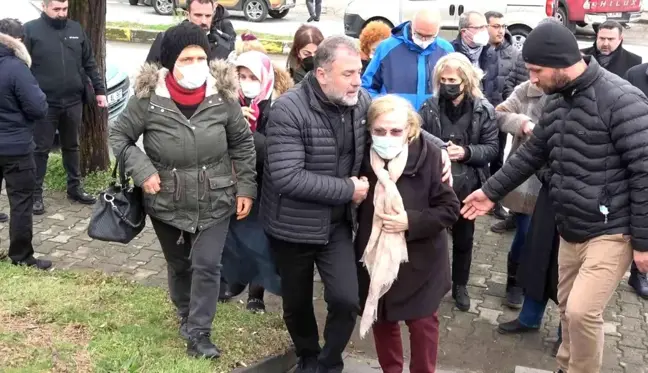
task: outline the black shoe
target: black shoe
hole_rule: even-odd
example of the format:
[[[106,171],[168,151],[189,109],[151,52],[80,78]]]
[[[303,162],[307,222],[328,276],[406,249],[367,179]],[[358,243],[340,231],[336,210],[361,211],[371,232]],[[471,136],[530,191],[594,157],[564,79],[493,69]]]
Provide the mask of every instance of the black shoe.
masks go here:
[[[315,22],[319,22],[320,21],[320,17],[315,17],[314,20]]]
[[[648,299],[648,282],[647,275],[643,273],[636,271],[631,271],[631,274],[628,283],[635,291],[640,297],[644,299]]]
[[[556,357],[558,353],[560,347],[562,343],[562,339],[560,338],[553,344],[551,354],[552,357]]]
[[[490,230],[495,233],[503,233],[508,232],[515,231],[516,227],[516,222],[514,216],[511,214],[509,214],[506,219],[496,222],[495,223],[491,225]]]
[[[82,188],[78,188],[76,191],[70,192],[70,190],[67,194],[68,199],[74,202],[75,202],[87,205],[91,205],[95,203],[97,199],[93,196],[85,192]]]
[[[181,317],[180,321],[179,332],[180,336],[184,339],[188,341],[190,340],[190,335],[188,331],[187,326],[188,318],[186,317]]]
[[[300,357],[298,361],[297,366],[294,372],[295,373],[315,373],[317,369],[317,357]]]
[[[497,331],[501,334],[518,334],[530,332],[534,332],[539,330],[539,328],[534,328],[528,327],[520,323],[518,318],[514,320],[509,322],[501,323],[498,326]]]
[[[307,22],[309,23],[313,21],[314,19],[315,21],[315,17],[312,16],[308,18]]]
[[[52,267],[52,262],[48,260],[41,259],[37,259],[33,257],[28,258],[28,259],[21,261],[18,262],[12,261],[12,264],[16,265],[32,267],[42,270],[47,270]]]
[[[45,212],[45,206],[42,198],[38,197],[40,198],[34,198],[33,207],[33,215],[43,215]]]
[[[262,299],[254,298],[249,298],[247,302],[246,308],[247,310],[252,312],[253,313],[265,313],[266,311],[265,303]]]
[[[512,286],[507,290],[506,295],[505,305],[512,309],[521,309],[523,304],[524,298],[524,293],[522,288],[516,286]]]
[[[470,299],[466,285],[453,285],[452,294],[453,299],[455,300],[455,304],[457,308],[461,311],[465,312],[470,309]]]
[[[218,347],[213,344],[210,339],[210,333],[205,332],[201,332],[190,336],[189,340],[187,344],[187,354],[192,357],[199,358],[213,359],[217,359],[221,357],[221,352]]]
[[[0,213],[0,223],[3,223],[8,221],[9,220],[9,216],[5,213]]]
[[[508,215],[500,203],[497,203],[493,209],[489,213],[489,215],[491,215],[500,220],[504,220],[506,219]]]
[[[229,301],[232,297],[230,292],[229,291],[229,284],[223,279],[225,278],[221,278],[219,293],[219,302],[225,302]]]

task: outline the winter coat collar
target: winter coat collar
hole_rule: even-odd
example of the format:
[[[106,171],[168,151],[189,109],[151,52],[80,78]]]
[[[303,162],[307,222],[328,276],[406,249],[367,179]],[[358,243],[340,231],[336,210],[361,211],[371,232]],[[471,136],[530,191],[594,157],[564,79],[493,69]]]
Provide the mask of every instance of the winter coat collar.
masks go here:
[[[4,47],[14,54],[13,55],[24,62],[29,67],[31,67],[32,60],[24,44],[18,40],[4,33],[0,33],[0,47]]]
[[[210,74],[207,79],[207,83],[206,98],[218,94],[228,101],[238,101],[238,82],[235,67],[223,60],[213,60],[210,64]],[[134,90],[137,98],[149,98],[154,94],[160,97],[170,98],[170,94],[164,80],[169,72],[169,70],[156,64],[145,64],[141,68],[135,82]]]

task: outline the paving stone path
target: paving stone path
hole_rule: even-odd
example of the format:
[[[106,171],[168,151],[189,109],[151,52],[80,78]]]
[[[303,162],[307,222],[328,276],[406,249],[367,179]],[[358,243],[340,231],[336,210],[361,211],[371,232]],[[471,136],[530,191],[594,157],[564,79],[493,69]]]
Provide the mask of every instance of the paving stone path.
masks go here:
[[[512,238],[511,234],[498,235],[488,231],[492,218],[482,218],[476,223],[475,246],[469,292],[473,300],[471,310],[465,313],[454,308],[450,298],[446,297],[440,308],[441,338],[439,353],[439,367],[445,369],[444,373],[458,372],[509,373],[525,371],[522,367],[550,370],[555,369],[554,359],[548,354],[556,337],[558,318],[555,305],[550,304],[542,330],[522,336],[501,336],[494,329],[498,322],[515,318],[516,313],[502,306],[506,277],[507,252]],[[148,285],[166,286],[166,268],[159,244],[149,224],[142,234],[129,245],[112,244],[90,239],[86,234],[91,208],[69,203],[60,193],[46,196],[47,214],[34,219],[34,243],[37,254],[53,260],[57,269],[92,269],[126,276]],[[604,313],[606,341],[602,373],[648,373],[648,303],[635,296],[624,279]],[[350,354],[347,372],[358,373],[378,371],[371,336],[361,341],[356,330],[348,350]],[[319,323],[323,324],[326,312],[321,283],[316,282],[315,303]],[[7,250],[8,226],[0,223],[0,250]],[[267,301],[270,312],[280,312],[280,299],[268,295]],[[5,195],[0,200],[0,211],[9,211]],[[404,339],[404,348],[409,354],[409,343]],[[403,336],[408,336],[405,328]]]

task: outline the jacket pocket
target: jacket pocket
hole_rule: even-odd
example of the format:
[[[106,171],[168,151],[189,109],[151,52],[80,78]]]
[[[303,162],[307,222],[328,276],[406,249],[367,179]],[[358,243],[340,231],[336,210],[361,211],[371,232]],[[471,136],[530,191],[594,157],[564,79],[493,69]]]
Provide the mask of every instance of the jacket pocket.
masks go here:
[[[208,178],[209,184],[209,195],[211,207],[211,214],[212,218],[219,219],[224,217],[229,214],[234,203],[236,181],[235,183],[232,175],[224,175],[222,176],[216,176]]]
[[[176,204],[174,200],[174,195],[177,188],[173,180],[162,180],[161,183],[159,192],[153,195],[144,193],[144,204],[148,212],[155,218],[165,221],[169,221],[174,219],[176,215]]]

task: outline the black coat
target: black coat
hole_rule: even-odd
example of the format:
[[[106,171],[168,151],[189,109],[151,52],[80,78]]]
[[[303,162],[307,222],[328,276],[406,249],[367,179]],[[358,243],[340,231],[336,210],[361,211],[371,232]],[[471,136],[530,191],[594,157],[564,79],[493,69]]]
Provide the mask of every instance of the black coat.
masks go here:
[[[494,49],[498,56],[498,73],[496,81],[495,88],[490,101],[493,106],[496,106],[503,102],[508,96],[505,87],[509,76],[516,73],[518,57],[521,53],[513,46],[511,34],[507,30],[503,42]]]
[[[629,69],[642,63],[642,58],[639,56],[624,49],[621,43],[616,51],[615,51],[606,69],[619,77],[623,77]],[[594,46],[581,50],[582,53],[593,56],[598,61],[600,55],[595,43]]]
[[[648,183],[648,154],[644,151],[648,140],[648,100],[645,95],[626,81],[600,67],[593,57],[585,56],[588,66],[583,74],[547,100],[543,116],[530,137],[508,160],[504,166],[481,189],[493,201],[500,200],[548,162],[552,172],[550,182],[550,195],[554,205],[558,230],[565,241],[580,243],[602,235],[630,234],[633,250],[648,251],[648,193],[645,187]],[[606,206],[609,213],[607,217],[601,212],[601,206]]]
[[[501,88],[498,88],[499,62],[499,54],[491,45],[485,45],[479,57],[479,66],[485,75],[482,81],[482,90],[489,101],[494,106],[496,106],[502,102]],[[451,43],[456,52],[464,54],[468,58],[469,58],[464,52],[462,48],[462,42],[461,35],[458,35]]]
[[[32,72],[38,82],[40,87],[47,97],[47,101],[51,107],[69,107],[81,103],[86,83],[83,79],[82,72],[91,80],[96,95],[106,95],[104,78],[98,70],[91,46],[80,24],[72,20],[67,20],[63,29],[57,29],[50,19],[43,12],[40,18],[25,23],[25,45],[32,58]]]
[[[29,68],[31,60],[25,46],[16,39],[0,32],[0,156],[19,156],[29,154],[33,149],[33,143],[34,121],[41,119],[47,114],[48,106],[45,95],[39,87]]]
[[[516,87],[529,79],[529,74],[527,69],[523,58],[522,53],[518,53],[513,69],[509,73],[505,81],[503,91],[502,93],[505,100],[509,97],[515,88]]]
[[[624,78],[630,82],[634,86],[641,90],[644,94],[644,95],[648,96],[648,63],[643,63],[645,64],[638,65],[628,70]]]
[[[408,215],[409,228],[406,234],[409,261],[401,264],[397,278],[387,293],[380,299],[378,307],[378,320],[412,320],[429,316],[436,312],[442,299],[449,290],[451,283],[446,229],[455,223],[459,213],[459,202],[451,187],[441,181],[441,151],[431,140],[420,137],[410,144],[407,163],[403,173],[396,183]],[[371,167],[368,150],[364,158],[360,174],[368,178],[370,185],[368,196],[358,209],[358,229],[355,243],[357,259],[361,259],[371,234],[374,211],[373,199],[377,178]],[[361,305],[364,305],[368,293],[369,277],[365,268],[359,263],[359,284]]]

